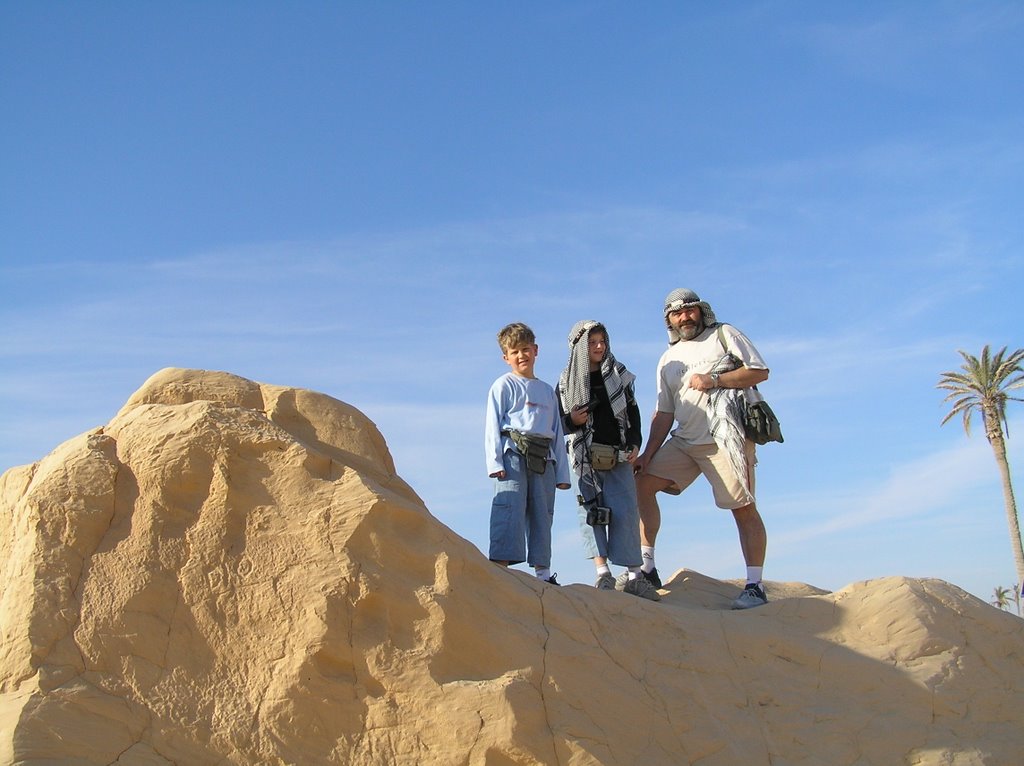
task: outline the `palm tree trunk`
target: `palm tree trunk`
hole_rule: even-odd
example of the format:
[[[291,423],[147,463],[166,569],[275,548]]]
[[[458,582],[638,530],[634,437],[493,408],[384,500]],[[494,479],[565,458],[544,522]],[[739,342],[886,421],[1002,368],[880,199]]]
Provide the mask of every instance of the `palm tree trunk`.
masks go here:
[[[1000,428],[1000,433],[990,435],[990,441],[1001,476],[1005,509],[1017,575],[1017,585],[1018,593],[1024,586],[1024,545],[1022,541],[1014,494],[1011,481],[1010,471],[1007,459],[1004,440]]]

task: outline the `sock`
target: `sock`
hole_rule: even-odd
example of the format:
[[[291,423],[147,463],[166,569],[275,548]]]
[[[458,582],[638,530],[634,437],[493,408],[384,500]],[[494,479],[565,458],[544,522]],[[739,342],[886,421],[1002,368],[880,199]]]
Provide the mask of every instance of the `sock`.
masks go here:
[[[627,567],[629,568],[627,574],[628,580],[634,580],[638,577],[642,567],[636,566]]]
[[[654,546],[645,546],[641,545],[641,550],[643,562],[642,569],[645,573],[648,573],[655,569],[655,563]]]
[[[596,568],[596,572],[599,577],[605,574],[610,574],[610,568],[607,564],[599,565]]]
[[[550,568],[544,567],[537,567],[535,570],[538,579],[546,580],[550,578],[551,574]]]
[[[746,570],[747,572],[746,576],[748,584],[758,584],[762,582],[763,566],[747,566]]]

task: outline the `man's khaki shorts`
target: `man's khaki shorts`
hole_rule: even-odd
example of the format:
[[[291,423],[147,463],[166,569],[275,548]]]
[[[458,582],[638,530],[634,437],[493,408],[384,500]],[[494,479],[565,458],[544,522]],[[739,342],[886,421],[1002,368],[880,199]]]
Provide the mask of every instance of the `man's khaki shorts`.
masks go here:
[[[749,495],[743,488],[730,462],[727,454],[714,443],[703,445],[688,445],[676,438],[671,438],[659,449],[646,468],[646,473],[674,482],[666,491],[672,494],[678,494],[687,488],[702,472],[711,484],[716,504],[719,508],[732,510],[754,503],[755,484],[753,467],[756,463],[755,444],[748,439],[745,444],[748,469]]]

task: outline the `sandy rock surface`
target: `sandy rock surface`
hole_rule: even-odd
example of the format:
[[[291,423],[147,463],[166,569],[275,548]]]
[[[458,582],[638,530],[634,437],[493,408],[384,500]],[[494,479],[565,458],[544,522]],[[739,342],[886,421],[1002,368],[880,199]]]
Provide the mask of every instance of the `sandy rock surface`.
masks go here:
[[[1024,763],[1024,622],[940,581],[895,577],[857,583],[832,594],[801,583],[768,583],[772,603],[752,611],[729,611],[737,587],[684,569],[667,581],[660,604],[579,584],[558,588],[488,563],[482,553],[432,517],[412,488],[397,476],[383,436],[357,409],[320,393],[251,382],[226,373],[169,369],[154,374],[106,426],[67,441],[36,464],[11,469],[0,477],[0,764],[117,764],[131,766],[218,764],[457,764],[948,765]]]

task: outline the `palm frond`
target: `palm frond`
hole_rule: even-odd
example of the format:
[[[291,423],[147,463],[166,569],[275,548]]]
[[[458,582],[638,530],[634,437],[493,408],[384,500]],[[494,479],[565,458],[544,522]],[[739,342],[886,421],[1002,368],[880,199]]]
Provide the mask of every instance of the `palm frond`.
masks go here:
[[[978,357],[961,350],[957,350],[963,361],[961,369],[942,373],[936,387],[947,392],[942,401],[946,403],[953,402],[950,409],[939,425],[944,425],[957,415],[961,415],[965,432],[969,437],[972,419],[976,413],[980,413],[989,438],[1000,431],[1009,432],[1005,406],[1008,401],[1024,401],[1020,398],[1009,396],[1008,391],[1024,387],[1024,349],[1018,349],[1008,354],[1006,345],[994,353],[987,343]]]

